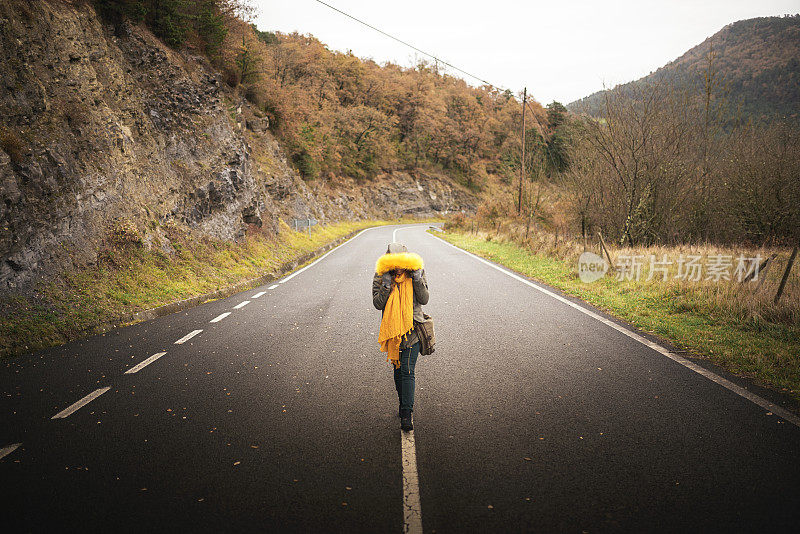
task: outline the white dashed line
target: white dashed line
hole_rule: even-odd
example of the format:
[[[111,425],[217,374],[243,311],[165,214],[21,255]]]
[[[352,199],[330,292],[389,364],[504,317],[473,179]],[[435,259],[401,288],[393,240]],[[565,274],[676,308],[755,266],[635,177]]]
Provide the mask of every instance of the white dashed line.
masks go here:
[[[716,374],[694,363],[671,352],[657,343],[653,342],[634,332],[557,294],[545,289],[478,256],[460,248],[432,234],[428,234],[445,244],[527,285],[568,305],[577,310],[599,321],[638,342],[669,358],[679,364],[693,371],[789,422],[800,427],[800,418],[786,410]]]
[[[15,451],[21,444],[22,443],[16,443],[11,445],[10,445],[1,449],[0,450],[0,459],[1,459]]]
[[[239,309],[245,306],[251,302],[248,300],[246,300],[242,302],[233,307],[233,309]]]
[[[87,395],[81,399],[55,415],[51,419],[65,418],[89,403],[101,395],[108,391],[111,387],[106,387],[104,388],[100,388]]]
[[[250,298],[255,299],[256,299],[265,294],[267,292],[263,291],[262,291],[257,293]]]
[[[202,329],[198,329],[193,331],[181,338],[174,342],[174,344],[182,344],[203,331]]]
[[[137,372],[166,354],[166,352],[159,352],[149,357],[140,363],[131,368],[127,370],[124,374],[132,374]]]
[[[312,266],[329,254],[331,251],[319,258],[319,259],[296,271],[287,277],[279,281],[279,284],[283,284]]]
[[[414,435],[414,431],[401,431],[401,439],[403,488],[404,500],[403,504],[404,514],[404,532],[411,534],[422,534],[421,509],[419,491],[419,485],[416,458]]]
[[[270,290],[272,290],[278,287],[278,284],[275,284],[269,287],[267,288]]]
[[[231,314],[231,312],[224,312],[208,322],[213,323],[219,322]]]

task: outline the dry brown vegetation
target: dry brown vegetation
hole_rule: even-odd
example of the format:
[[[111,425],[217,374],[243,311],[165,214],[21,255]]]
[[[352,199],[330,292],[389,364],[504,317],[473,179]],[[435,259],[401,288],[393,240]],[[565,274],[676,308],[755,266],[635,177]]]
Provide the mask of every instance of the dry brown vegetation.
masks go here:
[[[560,178],[567,191],[573,196],[574,210],[588,230],[601,229],[618,242],[631,245],[661,243],[706,242],[719,243],[746,242],[756,244],[778,243],[794,245],[800,236],[800,131],[790,124],[779,122],[766,125],[744,124],[734,128],[721,128],[702,99],[663,84],[629,93],[619,92],[608,96],[603,119],[576,121],[571,152],[572,166]]]
[[[720,245],[698,244],[619,246],[606,243],[613,264],[622,258],[637,256],[643,260],[641,283],[649,286],[660,285],[668,293],[688,295],[717,313],[727,315],[741,323],[754,324],[780,323],[800,327],[800,269],[794,268],[791,272],[781,299],[775,304],[774,297],[790,256],[790,250],[783,247],[740,245]],[[512,243],[536,254],[557,258],[577,272],[578,258],[585,250],[606,257],[597,235],[587,237],[585,243],[580,236],[548,231],[528,232],[527,238],[525,225],[518,220],[496,220],[491,222],[484,216],[475,221],[458,215],[448,221],[445,228],[468,233],[482,240]],[[657,261],[665,256],[674,261],[680,256],[700,255],[705,259],[718,255],[751,258],[760,257],[762,262],[774,256],[774,261],[753,281],[740,282],[735,275],[729,280],[707,280],[705,273],[698,282],[676,279],[678,266],[674,263],[669,267],[666,279],[659,272],[649,282],[649,259],[652,255]],[[606,276],[616,276],[612,269]]]

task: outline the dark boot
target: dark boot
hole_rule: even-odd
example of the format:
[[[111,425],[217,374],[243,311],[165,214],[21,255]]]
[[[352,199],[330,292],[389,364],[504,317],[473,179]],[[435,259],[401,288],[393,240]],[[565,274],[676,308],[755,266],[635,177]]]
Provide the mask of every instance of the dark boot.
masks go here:
[[[408,431],[413,430],[412,415],[412,410],[406,409],[400,409],[401,425],[401,430]]]

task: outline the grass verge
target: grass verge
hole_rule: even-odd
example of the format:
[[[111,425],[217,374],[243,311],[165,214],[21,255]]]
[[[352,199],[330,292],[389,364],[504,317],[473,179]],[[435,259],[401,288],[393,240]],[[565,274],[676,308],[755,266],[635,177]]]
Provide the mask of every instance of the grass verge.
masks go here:
[[[732,312],[724,303],[733,299],[727,294],[738,289],[722,286],[678,284],[674,282],[648,281],[619,281],[610,275],[590,284],[581,282],[577,275],[577,261],[562,260],[510,241],[498,241],[490,236],[451,230],[437,235],[459,247],[575,296],[633,325],[641,330],[660,337],[700,358],[708,359],[738,375],[755,379],[759,383],[790,394],[796,400],[800,400],[800,326],[794,318],[784,322],[759,319]]]
[[[101,332],[130,321],[134,313],[189,298],[213,292],[238,283],[274,272],[279,276],[281,267],[351,233],[371,226],[392,224],[426,222],[418,219],[343,222],[314,228],[311,233],[296,232],[284,225],[278,238],[256,233],[239,243],[206,239],[194,240],[177,232],[169,236],[174,252],[168,254],[156,249],[147,249],[139,243],[118,243],[101,251],[96,265],[84,269],[67,271],[57,280],[39,284],[33,292],[0,296],[0,357],[22,354]]]

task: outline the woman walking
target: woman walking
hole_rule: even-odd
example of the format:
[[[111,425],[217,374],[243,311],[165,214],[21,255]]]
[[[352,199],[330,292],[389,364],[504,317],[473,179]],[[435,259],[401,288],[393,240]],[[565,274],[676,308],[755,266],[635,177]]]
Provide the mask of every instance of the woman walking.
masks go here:
[[[378,259],[372,285],[373,303],[376,309],[383,310],[378,340],[382,351],[387,353],[387,361],[391,362],[394,368],[394,379],[399,401],[399,412],[402,430],[413,430],[412,414],[413,410],[415,386],[415,367],[420,349],[418,337],[414,329],[414,321],[422,322],[424,320],[421,306],[428,303],[429,295],[422,259],[418,254],[409,253],[402,243],[390,243],[387,252]]]

